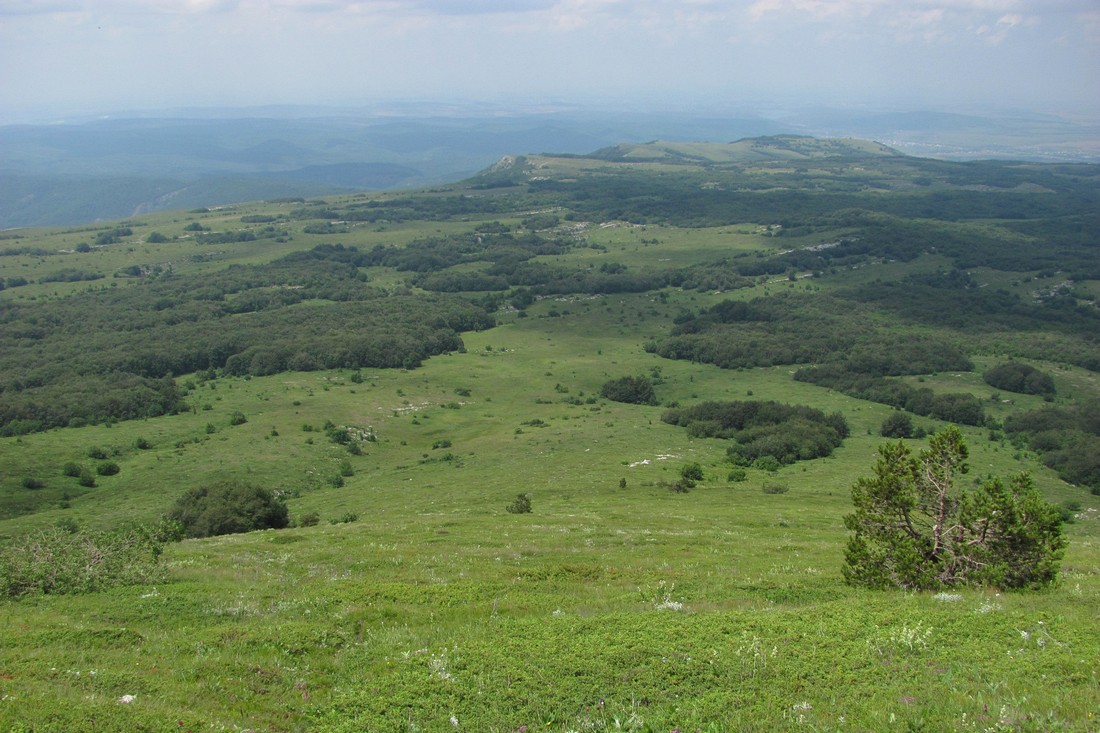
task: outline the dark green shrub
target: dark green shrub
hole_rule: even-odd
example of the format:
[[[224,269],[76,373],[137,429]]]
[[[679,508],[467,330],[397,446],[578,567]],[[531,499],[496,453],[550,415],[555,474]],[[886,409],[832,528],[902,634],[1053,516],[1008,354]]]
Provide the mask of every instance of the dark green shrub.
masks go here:
[[[94,446],[88,449],[87,454],[88,457],[96,460],[104,460],[108,458],[108,453],[106,449],[98,446]]]
[[[913,425],[911,417],[906,412],[896,411],[886,417],[880,428],[880,435],[889,438],[913,438]]]
[[[120,466],[114,462],[105,462],[99,464],[96,468],[97,475],[106,476],[110,476],[117,475],[120,471]]]
[[[147,450],[152,448],[152,444],[148,440],[143,437],[139,437],[133,442],[134,447],[140,450]]]
[[[82,469],[80,465],[74,462],[68,462],[63,466],[62,473],[64,476],[71,477],[80,477]]]
[[[690,481],[702,481],[704,477],[703,470],[699,463],[692,463],[681,466],[680,474],[683,479]]]
[[[789,490],[789,486],[783,484],[765,483],[762,487],[763,493],[773,495],[787,493]]]
[[[314,511],[315,512],[309,512],[301,516],[298,521],[298,525],[302,527],[309,527],[318,525],[320,521],[320,517],[318,513]]]
[[[742,468],[738,468],[730,471],[727,477],[727,481],[732,482],[741,482],[747,480],[747,472]]]
[[[27,476],[22,479],[21,484],[25,489],[34,490],[42,489],[46,487],[46,483],[38,478],[31,476]]]
[[[234,411],[230,417],[230,426],[236,426],[241,425],[247,423],[247,418],[242,412],[238,411]]]
[[[285,528],[289,522],[287,507],[268,490],[257,486],[236,482],[227,482],[192,489],[178,499],[166,518],[179,522],[188,537],[204,537],[272,528]]]
[[[334,427],[336,426],[326,429],[326,433],[331,441],[337,444],[346,445],[352,442],[351,432],[345,427]]]
[[[516,498],[505,509],[510,513],[515,514],[530,513],[532,509],[530,498],[527,494],[521,493],[516,496]]]
[[[605,383],[601,388],[601,396],[614,401],[633,404],[656,405],[657,401],[652,381],[648,376],[626,376]]]
[[[94,476],[88,468],[83,468],[78,478],[78,482],[81,486],[89,488],[94,488],[97,484]]]
[[[983,373],[983,378],[986,383],[996,388],[1018,393],[1042,395],[1055,395],[1055,388],[1053,377],[1049,374],[1027,364],[1013,361],[999,364]]]

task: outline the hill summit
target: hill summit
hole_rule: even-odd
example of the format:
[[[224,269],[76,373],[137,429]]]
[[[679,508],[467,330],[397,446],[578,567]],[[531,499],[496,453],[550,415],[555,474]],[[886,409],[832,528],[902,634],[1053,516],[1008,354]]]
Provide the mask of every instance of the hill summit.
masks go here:
[[[853,138],[823,138],[795,135],[768,136],[744,138],[728,143],[654,141],[640,144],[620,144],[596,151],[591,157],[612,161],[633,162],[651,161],[697,163],[753,163],[757,162],[830,158],[858,158],[898,156],[902,154],[892,148],[876,142]]]

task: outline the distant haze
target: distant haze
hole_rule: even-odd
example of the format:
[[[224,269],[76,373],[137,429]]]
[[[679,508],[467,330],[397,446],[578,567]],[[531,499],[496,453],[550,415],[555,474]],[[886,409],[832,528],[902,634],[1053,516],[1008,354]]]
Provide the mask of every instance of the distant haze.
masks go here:
[[[140,109],[298,104],[373,108],[382,100],[473,100],[500,105],[552,106],[560,102],[658,109],[728,110],[810,104],[873,109],[1009,109],[1066,115],[1095,112],[1100,103],[1100,3],[1089,0],[357,0],[0,0],[0,124]]]

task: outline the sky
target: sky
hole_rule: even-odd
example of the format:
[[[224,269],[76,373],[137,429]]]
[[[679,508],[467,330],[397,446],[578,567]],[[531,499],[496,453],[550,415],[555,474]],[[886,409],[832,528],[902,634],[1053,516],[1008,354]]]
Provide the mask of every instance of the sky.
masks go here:
[[[961,109],[983,107],[1062,113],[1100,110],[1100,0],[17,0],[0,0],[0,122],[41,120],[51,116],[169,108],[293,104],[369,107],[386,100],[455,100],[551,106],[566,103],[721,109],[798,103],[874,109]]]

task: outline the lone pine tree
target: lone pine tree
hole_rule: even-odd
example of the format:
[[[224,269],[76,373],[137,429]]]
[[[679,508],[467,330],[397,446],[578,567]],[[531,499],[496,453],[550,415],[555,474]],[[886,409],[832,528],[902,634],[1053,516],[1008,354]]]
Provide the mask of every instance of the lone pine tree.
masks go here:
[[[881,445],[873,476],[859,478],[851,489],[855,512],[845,517],[845,526],[853,533],[847,545],[843,575],[848,583],[873,588],[937,589],[973,585],[987,585],[1005,588],[1039,588],[1055,581],[1065,542],[1061,532],[1062,520],[1057,508],[1042,499],[1027,473],[1014,476],[1006,483],[999,478],[988,478],[970,493],[957,489],[958,478],[967,472],[968,451],[960,431],[952,426],[931,437],[928,448],[914,457],[903,441]]]

